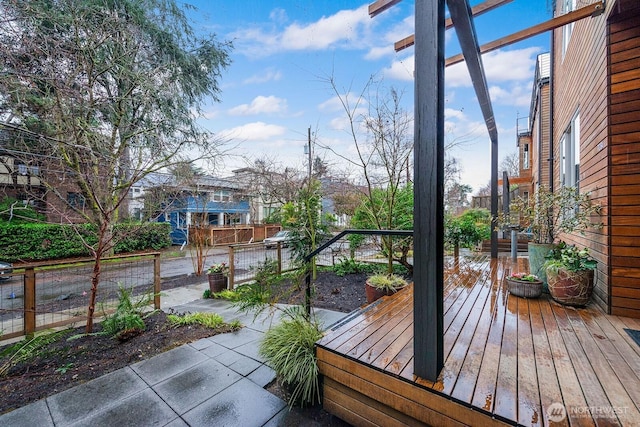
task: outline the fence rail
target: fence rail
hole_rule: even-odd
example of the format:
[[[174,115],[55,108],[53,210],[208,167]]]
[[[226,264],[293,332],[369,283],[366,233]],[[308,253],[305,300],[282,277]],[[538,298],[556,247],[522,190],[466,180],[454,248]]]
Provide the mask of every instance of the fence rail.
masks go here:
[[[86,321],[86,315],[91,289],[91,279],[94,261],[86,259],[66,262],[47,262],[22,265],[14,270],[11,279],[0,282],[0,340],[31,334],[40,330]],[[135,296],[150,292],[154,295],[153,303],[155,308],[160,309],[160,253],[146,253],[105,258],[101,260],[101,278],[97,295],[96,315],[99,316],[103,310],[108,311],[116,306],[120,286],[131,289]]]

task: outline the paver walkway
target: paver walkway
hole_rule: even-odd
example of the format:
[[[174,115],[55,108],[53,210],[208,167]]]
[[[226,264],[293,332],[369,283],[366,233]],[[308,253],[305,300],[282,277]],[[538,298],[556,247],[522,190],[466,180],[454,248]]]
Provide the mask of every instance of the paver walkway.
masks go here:
[[[263,388],[275,378],[275,373],[258,354],[259,341],[271,323],[278,321],[277,313],[267,313],[257,316],[237,313],[226,301],[201,299],[185,303],[191,289],[182,289],[163,297],[163,307],[170,307],[179,312],[211,311],[220,314],[227,322],[238,318],[245,327],[236,332],[218,335],[187,344],[41,400],[0,416],[0,426],[98,426],[102,427],[147,426],[241,426],[246,427],[292,425],[291,414],[285,402]],[[344,318],[346,314],[320,309],[315,313],[324,325],[328,326]],[[192,288],[195,298],[202,294],[199,284]],[[172,306],[172,301],[179,304]]]

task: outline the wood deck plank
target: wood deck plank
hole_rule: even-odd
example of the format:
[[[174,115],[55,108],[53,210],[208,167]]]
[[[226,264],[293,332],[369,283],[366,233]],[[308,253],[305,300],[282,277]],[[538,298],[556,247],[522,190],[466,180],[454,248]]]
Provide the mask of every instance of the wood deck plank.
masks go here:
[[[469,344],[473,339],[478,327],[484,324],[481,317],[482,313],[485,308],[490,292],[490,285],[485,282],[475,287],[481,290],[464,320],[464,325],[458,334],[454,337],[451,333],[445,334],[445,357],[446,362],[440,376],[442,383],[442,391],[447,394],[451,394],[458,381],[462,367],[466,359],[469,348]],[[461,314],[466,312],[461,310]]]
[[[488,337],[482,360],[475,391],[472,401],[472,405],[488,411],[493,411],[495,404],[497,380],[500,361],[506,313],[506,307],[507,291],[501,285],[496,292],[492,294],[491,301],[495,308],[492,312],[493,316],[490,321],[490,328]],[[500,285],[502,281],[491,282]]]
[[[602,334],[602,330],[596,325],[591,322],[591,332],[584,321],[591,316],[583,310],[581,314],[576,310],[567,310],[568,317],[572,325],[577,337],[589,358],[590,363],[595,373],[598,378],[609,379],[608,381],[601,381],[601,385],[607,397],[608,401],[598,408],[605,411],[615,408],[625,408],[624,411],[603,413],[604,417],[613,422],[617,418],[622,425],[627,424],[634,420],[638,421],[640,418],[633,400],[630,396],[627,389],[622,381],[614,381],[617,375],[623,375],[628,374],[637,387],[637,378],[624,362],[610,342],[603,346],[600,341],[604,340],[609,341]],[[610,362],[614,360],[615,370],[611,366]]]
[[[413,341],[413,310],[411,310],[408,315],[406,326],[404,329],[400,329],[405,326],[405,324],[401,325],[399,329],[396,330],[397,336],[390,334],[387,335],[386,339],[390,339],[394,338],[379,355],[375,359],[371,361],[371,365],[383,369],[387,368],[390,363],[392,363],[396,355],[409,343]]]
[[[517,314],[518,307],[517,300],[509,295],[507,298],[502,344],[495,395],[495,400],[494,413],[507,419],[518,420],[517,407],[517,398],[518,394],[517,383],[517,350],[518,319]]]
[[[491,324],[490,319],[494,319],[496,309],[495,298],[500,289],[499,281],[489,283],[489,294],[485,302],[478,325],[469,345],[466,357],[460,371],[454,388],[451,393],[452,396],[465,402],[471,403],[478,380],[478,378],[489,335]]]
[[[562,401],[552,403],[563,403],[565,408],[576,407],[586,407],[587,403],[581,388],[581,385],[577,376],[561,331],[552,307],[553,302],[546,301],[540,304],[541,312],[548,341],[550,350],[557,376],[557,380],[562,392]],[[592,419],[584,417],[579,417],[570,411],[567,416],[571,426],[588,427],[596,426]]]
[[[609,401],[596,374],[593,369],[589,360],[591,355],[588,356],[576,334],[567,312],[574,309],[570,308],[566,309],[556,304],[552,304],[551,307],[557,322],[568,352],[570,356],[570,361],[573,366],[567,373],[576,375],[587,404],[583,406],[578,407],[565,403],[568,413],[572,414],[572,408],[597,407],[605,407],[610,405]],[[566,373],[558,370],[559,378]]]
[[[558,383],[557,374],[553,361],[553,356],[551,350],[551,346],[546,332],[541,310],[541,306],[550,304],[545,297],[544,299],[535,299],[529,300],[529,309],[535,358],[536,372],[538,380],[540,386],[544,384],[544,390],[539,392],[541,404],[541,413],[543,421],[542,425],[550,425],[548,409],[552,404],[563,401],[560,387]],[[554,426],[568,426],[568,418],[561,421],[554,420]]]
[[[365,363],[370,363],[383,353],[396,338],[395,329],[398,328],[403,331],[413,323],[413,313],[406,309],[401,310],[395,316],[387,321],[357,345],[348,350],[346,354],[352,357],[356,358]]]
[[[535,353],[535,349],[533,344],[532,329],[530,315],[529,300],[522,298],[517,298],[509,296],[518,302],[517,353],[517,393],[518,415],[518,422],[523,425],[537,426],[542,425],[543,420],[536,366]]]

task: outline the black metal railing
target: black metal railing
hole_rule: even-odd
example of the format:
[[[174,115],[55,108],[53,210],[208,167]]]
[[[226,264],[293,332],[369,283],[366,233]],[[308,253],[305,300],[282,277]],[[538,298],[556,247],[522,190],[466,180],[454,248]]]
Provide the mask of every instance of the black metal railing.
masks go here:
[[[306,267],[314,257],[347,235],[365,235],[388,236],[394,236],[413,237],[413,230],[371,230],[351,229],[347,229],[336,235],[308,254],[303,258],[304,264]],[[309,268],[306,274],[305,280],[306,284],[305,297],[305,306],[307,315],[311,315],[311,272]]]

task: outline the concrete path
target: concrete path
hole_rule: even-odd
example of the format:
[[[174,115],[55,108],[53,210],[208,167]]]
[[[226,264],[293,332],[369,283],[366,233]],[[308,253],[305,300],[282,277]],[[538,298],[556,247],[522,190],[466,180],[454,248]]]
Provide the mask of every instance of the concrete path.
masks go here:
[[[236,332],[218,335],[187,344],[15,410],[0,417],[0,426],[98,426],[102,427],[147,426],[247,426],[314,425],[308,421],[296,419],[299,415],[289,411],[286,403],[263,388],[275,379],[275,372],[265,364],[258,352],[259,340],[272,323],[278,321],[278,313],[265,313],[257,317],[236,312],[226,301],[199,299],[207,285],[203,284],[166,291],[162,299],[162,309],[172,308],[178,312],[209,311],[219,313],[227,322],[238,318],[245,327]],[[344,318],[347,314],[319,309],[315,313],[327,327]]]

